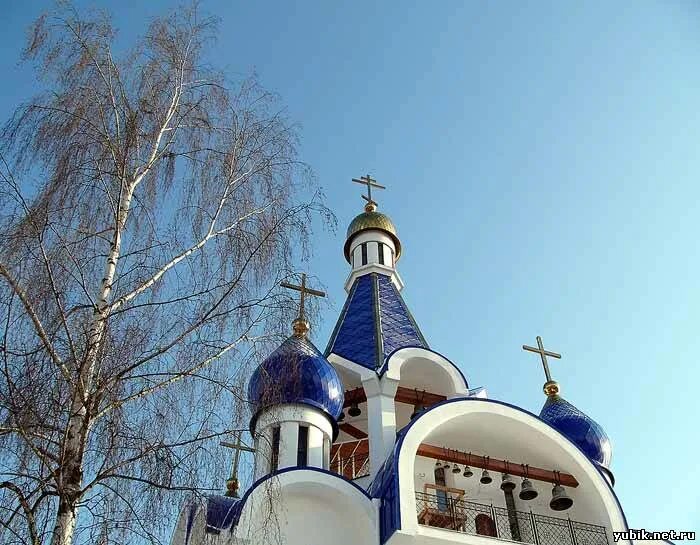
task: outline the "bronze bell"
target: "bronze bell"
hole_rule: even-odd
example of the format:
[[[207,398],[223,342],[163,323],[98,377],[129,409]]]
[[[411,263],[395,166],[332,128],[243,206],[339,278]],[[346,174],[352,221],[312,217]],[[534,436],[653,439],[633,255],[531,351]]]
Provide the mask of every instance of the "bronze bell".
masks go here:
[[[436,460],[435,465],[435,469],[440,469],[442,468],[442,464],[440,460]]]
[[[488,471],[489,470],[484,469],[482,473],[482,477],[480,478],[480,482],[483,484],[490,484],[492,481],[492,479]]]
[[[560,484],[556,484],[552,489],[552,498],[549,505],[552,510],[559,511],[563,511],[569,509],[573,505],[573,501],[567,494],[564,488]]]
[[[348,411],[349,416],[354,417],[358,416],[361,414],[361,410],[358,405],[357,403],[353,403]]]
[[[532,483],[528,478],[524,478],[521,484],[521,490],[518,497],[522,500],[530,500],[534,499],[538,496],[538,492],[534,487]]]
[[[461,471],[458,465],[455,463],[452,469],[452,473],[455,474],[459,474]]]
[[[513,478],[510,474],[506,473],[502,475],[502,482],[500,486],[501,490],[510,490],[512,491],[516,486],[516,484]]]
[[[464,477],[472,477],[474,473],[473,472],[470,468],[469,466],[465,466],[463,474]]]
[[[450,466],[449,462],[445,461],[443,464],[443,468],[445,469],[449,469],[450,467]]]

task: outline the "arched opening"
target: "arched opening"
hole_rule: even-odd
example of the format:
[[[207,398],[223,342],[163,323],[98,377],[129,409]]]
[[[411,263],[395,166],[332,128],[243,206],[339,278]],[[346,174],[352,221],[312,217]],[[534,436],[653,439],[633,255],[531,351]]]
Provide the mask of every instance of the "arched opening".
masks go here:
[[[424,410],[444,400],[468,395],[469,391],[466,380],[458,368],[451,362],[441,355],[428,349],[417,347],[407,347],[396,351],[387,359],[385,376],[398,382],[395,409],[397,430],[402,428]]]
[[[414,487],[400,486],[402,527],[420,533],[427,527],[451,529],[467,533],[535,543],[536,536],[562,534],[561,539],[552,543],[587,541],[594,544],[610,542],[611,531],[625,531],[626,525],[622,512],[608,483],[581,451],[563,436],[529,413],[501,402],[471,398],[446,401],[419,416],[401,439],[398,468],[401,482],[413,479]],[[573,503],[564,513],[552,506],[552,485],[560,479]],[[433,483],[437,463],[450,463],[448,482],[444,496]],[[539,494],[519,494],[522,479],[526,474]],[[482,475],[485,469],[490,475]]]
[[[481,513],[475,517],[475,530],[477,535],[483,535],[493,537],[497,537],[496,529],[496,525],[493,519],[489,516],[485,514]]]

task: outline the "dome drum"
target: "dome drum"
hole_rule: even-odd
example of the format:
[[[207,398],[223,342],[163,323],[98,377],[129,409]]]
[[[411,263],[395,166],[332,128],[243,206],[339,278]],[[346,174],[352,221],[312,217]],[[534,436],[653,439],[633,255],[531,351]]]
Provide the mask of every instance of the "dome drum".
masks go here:
[[[360,233],[373,230],[382,232],[389,236],[393,243],[395,248],[395,259],[397,262],[401,254],[401,244],[395,226],[389,217],[377,211],[365,211],[354,218],[347,230],[346,241],[344,247],[344,254],[347,261],[351,264],[350,253],[352,240]]]

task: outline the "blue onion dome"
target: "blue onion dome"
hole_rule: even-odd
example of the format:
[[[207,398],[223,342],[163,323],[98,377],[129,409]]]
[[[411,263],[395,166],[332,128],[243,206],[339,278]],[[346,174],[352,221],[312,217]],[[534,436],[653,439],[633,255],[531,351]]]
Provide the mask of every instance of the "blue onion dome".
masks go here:
[[[296,332],[297,325],[295,322],[295,334],[286,340],[257,367],[248,384],[248,397],[253,406],[253,419],[250,424],[252,429],[261,410],[278,404],[301,404],[310,406],[323,411],[337,430],[337,420],[342,412],[344,401],[343,385],[338,373],[322,354],[300,331]]]
[[[558,386],[548,393],[548,397],[540,413],[540,418],[545,422],[557,430],[578,446],[592,462],[601,467],[612,477],[609,469],[612,453],[612,445],[608,436],[600,425],[573,405],[558,395]]]

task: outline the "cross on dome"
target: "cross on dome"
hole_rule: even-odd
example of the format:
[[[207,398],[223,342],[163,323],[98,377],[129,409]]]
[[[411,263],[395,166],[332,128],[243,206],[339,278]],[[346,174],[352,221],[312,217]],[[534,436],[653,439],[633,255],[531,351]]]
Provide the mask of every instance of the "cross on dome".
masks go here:
[[[365,211],[370,212],[376,210],[377,204],[372,198],[371,191],[372,187],[379,189],[386,189],[386,187],[378,184],[376,180],[372,178],[368,173],[367,175],[359,178],[360,179],[353,178],[352,181],[367,186],[367,195],[362,195],[362,198],[367,201],[367,205],[365,207]]]
[[[305,317],[305,298],[306,294],[320,297],[324,297],[326,296],[325,292],[308,288],[306,285],[306,274],[302,273],[301,285],[296,285],[281,281],[280,286],[300,292],[300,301],[298,318],[294,320],[293,325],[295,335],[301,337],[305,336],[309,329],[309,324]]]
[[[235,442],[232,443],[224,441],[220,442],[220,446],[233,449],[235,452],[231,471],[231,475],[227,481],[227,495],[236,498],[238,497],[239,480],[238,479],[238,471],[240,455],[241,451],[249,452],[253,453],[256,450],[242,443],[241,438],[242,433],[241,430],[234,432]]]
[[[541,336],[536,336],[537,344],[537,348],[525,345],[521,346],[524,350],[539,354],[541,359],[547,381],[544,386],[544,391],[546,395],[551,396],[558,394],[559,390],[559,386],[557,382],[552,380],[549,367],[547,360],[547,356],[552,357],[557,359],[561,359],[561,354],[560,354],[545,350],[543,344]]]

